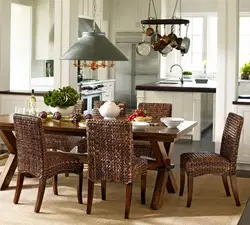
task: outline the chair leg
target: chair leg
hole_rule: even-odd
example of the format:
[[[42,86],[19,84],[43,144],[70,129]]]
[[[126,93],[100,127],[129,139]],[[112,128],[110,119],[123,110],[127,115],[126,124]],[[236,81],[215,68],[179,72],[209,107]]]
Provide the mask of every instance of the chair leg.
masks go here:
[[[188,196],[187,203],[186,207],[190,207],[191,205],[192,198],[193,192],[193,177],[192,175],[188,175]]]
[[[94,182],[89,179],[88,180],[88,192],[87,207],[87,212],[85,213],[90,214],[91,214],[92,204],[93,200],[94,188]]]
[[[236,206],[240,206],[242,204],[240,204],[238,192],[237,188],[237,184],[236,175],[231,175],[230,177],[231,185],[235,201],[236,205]]]
[[[39,212],[41,207],[44,195],[46,184],[46,179],[40,179],[39,181],[39,185],[37,198],[35,208],[34,212],[35,211],[37,213]]]
[[[227,196],[230,196],[230,192],[228,184],[227,175],[222,175],[222,179],[225,190]]]
[[[125,210],[125,217],[123,218],[128,219],[129,217],[131,203],[132,193],[132,183],[130,183],[126,185],[126,195]]]
[[[53,191],[54,195],[58,195],[58,175],[56,175],[52,177],[52,179]]]
[[[106,180],[102,180],[101,183],[101,192],[102,200],[106,200]]]
[[[16,190],[13,202],[15,204],[17,204],[19,200],[23,185],[24,177],[24,173],[22,173],[18,172],[17,183]]]
[[[185,185],[185,170],[181,168],[180,173],[180,187],[179,196],[183,196],[184,189]]]
[[[145,204],[146,202],[146,189],[147,179],[147,175],[141,175],[141,204]]]
[[[83,180],[83,172],[82,170],[79,174],[78,180],[77,191],[78,202],[79,204],[83,204],[82,197]]]

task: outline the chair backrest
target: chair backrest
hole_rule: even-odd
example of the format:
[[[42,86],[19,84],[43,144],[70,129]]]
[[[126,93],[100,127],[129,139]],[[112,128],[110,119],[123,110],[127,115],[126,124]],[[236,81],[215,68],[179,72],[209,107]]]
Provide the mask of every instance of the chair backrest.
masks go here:
[[[132,127],[130,123],[126,121],[102,120],[89,120],[87,123],[87,135],[88,157],[88,163],[89,177],[92,181],[105,180],[109,181],[113,181],[126,184],[132,182],[133,172],[133,161],[134,157],[132,139],[133,141],[132,131]]]
[[[119,106],[121,110],[119,116],[119,117],[123,117],[126,116],[126,110],[127,102],[121,101],[114,101],[115,104]],[[104,101],[95,101],[94,104],[93,115],[96,116],[100,116],[102,118],[99,112],[99,108],[106,102]]]
[[[75,114],[83,114],[83,100],[78,100],[78,101],[74,107],[73,112]]]
[[[148,116],[152,116],[153,118],[153,122],[160,122],[160,118],[165,117],[171,117],[172,115],[172,104],[166,103],[140,103],[139,102],[138,109],[146,111]]]
[[[46,168],[46,149],[43,126],[40,118],[26,115],[14,114],[14,125],[16,138],[17,152],[17,159],[18,167],[19,171],[27,172],[32,174],[39,178],[44,176],[44,172]]]
[[[231,164],[231,172],[234,173],[236,172],[236,168],[238,153],[239,143],[242,129],[244,120],[244,118],[234,113],[229,113],[226,122],[223,133],[222,140],[221,144],[220,155],[229,160]]]

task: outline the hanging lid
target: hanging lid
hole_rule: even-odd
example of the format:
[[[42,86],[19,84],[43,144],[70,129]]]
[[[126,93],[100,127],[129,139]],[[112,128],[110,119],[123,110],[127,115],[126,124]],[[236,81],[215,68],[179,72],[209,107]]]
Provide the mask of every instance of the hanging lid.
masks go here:
[[[71,46],[69,50],[63,55],[61,59],[64,60],[81,60],[102,61],[127,61],[129,60],[105,37],[105,33],[99,32],[83,32],[81,38]]]

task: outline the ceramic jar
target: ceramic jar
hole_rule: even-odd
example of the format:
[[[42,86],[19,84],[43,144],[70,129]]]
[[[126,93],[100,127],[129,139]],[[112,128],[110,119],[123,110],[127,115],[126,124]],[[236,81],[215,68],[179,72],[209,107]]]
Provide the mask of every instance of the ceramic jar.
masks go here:
[[[114,102],[108,101],[104,103],[99,109],[100,114],[105,118],[103,119],[116,119],[117,116],[118,118],[120,111],[120,107],[115,104]]]

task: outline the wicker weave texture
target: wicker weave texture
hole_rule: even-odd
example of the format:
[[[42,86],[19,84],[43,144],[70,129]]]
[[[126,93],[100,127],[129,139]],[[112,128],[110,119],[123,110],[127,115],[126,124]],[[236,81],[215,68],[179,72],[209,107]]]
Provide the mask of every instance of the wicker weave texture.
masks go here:
[[[58,152],[47,152],[46,147],[43,126],[40,118],[32,116],[15,114],[14,117],[14,124],[16,136],[18,167],[19,171],[23,172],[27,172],[39,178],[49,178],[59,173],[68,172],[76,173],[80,173],[83,168],[83,164],[76,158],[72,156],[68,156],[62,153]]]
[[[126,121],[96,120],[89,120],[87,123],[87,134],[88,156],[89,179],[93,181],[102,180],[119,182],[125,184],[132,182],[133,178],[138,175],[142,175],[147,173],[147,161],[139,158],[135,158],[134,156],[132,140],[133,138],[132,131],[132,127],[130,123]]]
[[[94,103],[93,116],[94,114],[95,118],[99,118],[97,117],[104,118],[100,115],[99,108],[106,102],[104,101],[95,101]],[[125,117],[126,113],[126,110],[127,102],[121,101],[114,101],[115,104],[119,106],[121,110],[119,116],[120,117]]]
[[[46,147],[49,149],[65,151],[66,152],[70,152],[73,148],[77,146],[79,154],[80,153],[86,153],[87,151],[86,141],[84,142],[81,137],[77,136],[68,137],[70,136],[68,136],[45,134]],[[73,110],[73,113],[82,114],[83,112],[83,101],[81,100],[79,100],[75,106]]]
[[[172,115],[172,104],[164,103],[139,103],[138,108],[138,109],[146,111],[148,116],[152,116],[153,122],[160,122],[160,118],[165,117],[171,117]]]
[[[160,118],[165,117],[171,117],[172,115],[172,106],[171,104],[163,103],[141,103],[138,105],[138,109],[146,111],[148,116],[152,116],[153,120],[153,122],[160,122]],[[134,150],[135,154],[137,157],[144,156],[155,158],[151,145],[151,143],[147,141],[136,140],[132,143],[134,143]]]
[[[213,153],[207,152],[196,152],[185,153],[181,155],[180,164],[181,168],[185,170],[189,174],[193,176],[199,176],[207,174],[236,175],[236,168],[238,152],[239,142],[244,119],[240,116],[233,113],[229,113],[225,125],[222,139],[221,146],[220,154]]]

